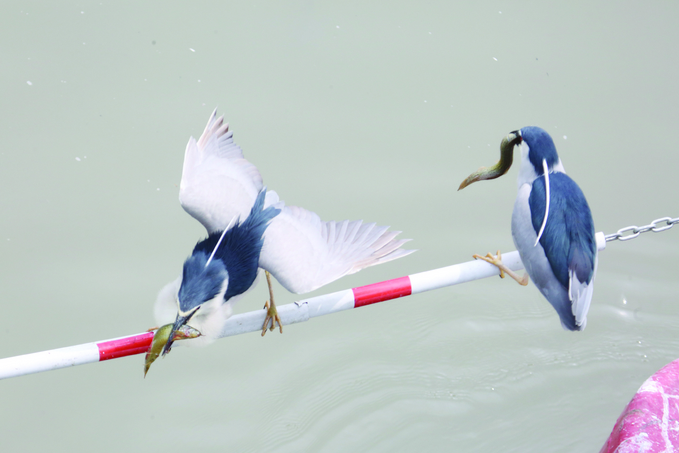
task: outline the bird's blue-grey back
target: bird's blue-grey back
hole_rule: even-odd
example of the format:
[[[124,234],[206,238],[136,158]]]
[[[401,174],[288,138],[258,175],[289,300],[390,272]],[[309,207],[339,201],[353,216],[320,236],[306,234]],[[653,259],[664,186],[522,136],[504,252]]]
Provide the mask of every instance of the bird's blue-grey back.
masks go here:
[[[280,209],[271,206],[264,209],[266,191],[262,190],[259,194],[248,217],[242,222],[238,223],[226,232],[214,255],[213,261],[220,261],[224,266],[228,275],[229,281],[224,297],[225,301],[248,290],[252,285],[257,275],[260,255],[263,244],[263,236],[270,221],[280,213]],[[216,231],[207,238],[196,245],[193,253],[212,253],[222,235],[222,231]]]
[[[564,173],[554,173],[549,175],[550,191],[550,205],[547,224],[539,242],[543,249],[557,280],[568,290],[569,286],[569,270],[572,270],[580,282],[587,283],[591,282],[594,273],[596,252],[595,232],[591,212],[582,191],[572,179]],[[529,199],[532,225],[537,234],[542,225],[545,213],[546,195],[544,178],[538,178],[533,183]]]
[[[226,247],[232,253],[224,253],[222,259],[226,263],[227,270],[234,276],[231,280],[224,297],[225,301],[248,290],[256,278],[259,266],[259,259],[263,243],[263,237],[270,221],[280,213],[280,209],[272,207],[264,209],[265,189],[259,194],[248,218],[238,226],[233,228],[225,239]]]

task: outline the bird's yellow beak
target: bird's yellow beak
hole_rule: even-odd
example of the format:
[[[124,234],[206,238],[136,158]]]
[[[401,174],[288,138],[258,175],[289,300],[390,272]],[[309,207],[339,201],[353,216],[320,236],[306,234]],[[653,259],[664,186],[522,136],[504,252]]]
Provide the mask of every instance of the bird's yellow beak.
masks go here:
[[[489,167],[482,167],[467,177],[459,186],[458,191],[477,181],[493,179],[497,178],[505,174],[511,166],[513,161],[513,152],[514,146],[521,143],[521,137],[517,130],[506,135],[501,142],[501,158],[499,162],[493,166]]]

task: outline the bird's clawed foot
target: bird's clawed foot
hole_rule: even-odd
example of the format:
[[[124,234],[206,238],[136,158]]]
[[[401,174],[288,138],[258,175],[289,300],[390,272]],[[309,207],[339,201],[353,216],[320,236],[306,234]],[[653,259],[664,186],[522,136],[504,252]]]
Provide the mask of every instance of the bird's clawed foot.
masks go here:
[[[272,301],[267,300],[264,307],[267,311],[267,313],[263,326],[261,335],[264,336],[269,328],[272,332],[275,328],[277,322],[281,333],[283,332],[282,328],[282,324],[275,305]]]
[[[474,254],[472,258],[483,260],[498,267],[500,271],[500,277],[504,278],[505,274],[509,275],[512,278],[517,281],[520,285],[525,286],[529,283],[529,277],[527,273],[522,277],[520,277],[515,273],[504,265],[501,258],[501,254],[499,250],[497,252],[497,256],[493,256],[490,252],[485,256],[486,257]]]
[[[269,292],[270,298],[265,303],[264,309],[266,309],[267,313],[262,329],[262,337],[266,334],[267,329],[273,331],[275,328],[277,322],[281,333],[283,333],[282,325],[281,320],[278,314],[274,301],[269,271],[265,271]]]

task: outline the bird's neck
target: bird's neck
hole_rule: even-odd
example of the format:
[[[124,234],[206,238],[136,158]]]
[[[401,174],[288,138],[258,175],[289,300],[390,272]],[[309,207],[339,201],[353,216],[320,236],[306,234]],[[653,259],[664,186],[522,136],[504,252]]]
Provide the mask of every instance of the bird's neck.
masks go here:
[[[538,178],[545,172],[541,170],[539,174],[537,173],[532,163],[528,157],[528,148],[524,141],[521,146],[521,164],[517,180],[517,186],[519,189],[522,185],[527,184],[531,185]],[[560,159],[558,159],[557,163],[550,168],[549,169],[549,173],[566,173],[562,163]]]

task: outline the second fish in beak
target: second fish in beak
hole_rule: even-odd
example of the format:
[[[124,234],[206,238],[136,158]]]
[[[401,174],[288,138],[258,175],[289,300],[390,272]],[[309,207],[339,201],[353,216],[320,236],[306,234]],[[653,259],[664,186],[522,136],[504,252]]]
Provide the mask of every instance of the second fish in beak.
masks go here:
[[[499,162],[493,166],[489,167],[482,167],[467,177],[459,186],[458,191],[477,181],[493,179],[497,178],[505,174],[511,166],[513,161],[513,152],[514,146],[521,144],[522,139],[518,131],[514,131],[505,136],[501,143],[501,157]]]
[[[157,329],[154,335],[151,346],[145,357],[144,376],[145,377],[151,365],[158,357],[170,339],[170,335],[173,330],[174,324],[167,324]],[[184,325],[174,331],[172,341],[197,338],[202,335],[199,331],[188,325]]]

